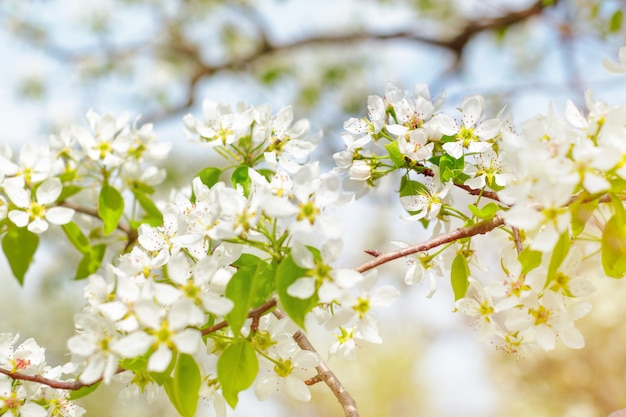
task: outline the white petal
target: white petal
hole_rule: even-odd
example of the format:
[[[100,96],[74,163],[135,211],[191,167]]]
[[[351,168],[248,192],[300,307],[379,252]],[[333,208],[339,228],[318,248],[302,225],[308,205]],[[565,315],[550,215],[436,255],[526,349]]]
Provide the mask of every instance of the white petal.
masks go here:
[[[358,272],[354,270],[350,269],[339,269],[335,271],[334,278],[335,283],[339,286],[343,288],[352,288],[358,283],[363,280],[363,276]]]
[[[174,343],[180,352],[190,354],[196,353],[201,345],[201,334],[198,330],[192,329],[187,329],[177,334],[172,337]]]
[[[255,385],[254,390],[255,396],[261,401],[262,401],[268,398],[275,392],[278,390],[278,377],[273,371],[269,371],[268,373],[259,377]]]
[[[28,230],[34,233],[39,234],[45,232],[48,228],[48,223],[44,220],[39,218],[32,221],[28,226]]]
[[[307,299],[313,295],[315,291],[315,280],[310,277],[303,277],[298,279],[288,287],[287,292],[290,296],[303,299]]]
[[[38,187],[36,193],[36,199],[39,204],[48,205],[54,202],[58,197],[61,193],[63,187],[61,181],[57,177],[53,178],[49,178]]]
[[[584,347],[585,343],[584,338],[580,331],[573,326],[568,326],[568,327],[560,329],[558,334],[561,339],[567,347],[574,349],[580,349]]]
[[[159,372],[165,371],[170,363],[172,358],[172,354],[171,350],[164,345],[160,345],[156,351],[150,356],[147,369],[150,371]]]
[[[142,331],[136,332],[117,340],[113,341],[110,345],[111,350],[123,357],[127,358],[131,358],[139,356],[143,354],[147,351],[154,341],[153,337],[150,336]]]
[[[545,325],[540,326],[536,327],[536,331],[535,333],[537,342],[544,350],[549,351],[554,349],[556,345],[556,335],[553,329]]]
[[[26,212],[18,210],[11,210],[8,214],[9,219],[17,226],[19,227],[23,227],[27,225],[29,221],[29,216]]]
[[[387,308],[399,297],[400,293],[397,289],[391,286],[383,286],[374,291],[371,296],[371,306],[379,308]]]
[[[230,312],[234,306],[234,304],[229,298],[223,297],[211,292],[206,294],[202,295],[202,300],[203,306],[207,312],[218,315],[224,316]]]
[[[46,210],[45,216],[48,221],[53,224],[59,225],[63,225],[69,223],[72,219],[75,211],[72,209],[64,207],[53,207]]]
[[[479,119],[482,113],[484,106],[484,97],[477,95],[466,98],[462,103],[461,108],[463,113],[462,117],[464,126],[470,128],[475,126]]]
[[[301,401],[308,402],[311,398],[311,394],[309,389],[307,385],[302,380],[292,375],[290,375],[285,378],[285,389],[288,395],[292,398]]]
[[[30,198],[30,193],[26,191],[24,183],[21,177],[16,177],[7,179],[4,183],[4,188],[6,193],[11,201],[17,206],[21,208],[29,208],[31,203]]]

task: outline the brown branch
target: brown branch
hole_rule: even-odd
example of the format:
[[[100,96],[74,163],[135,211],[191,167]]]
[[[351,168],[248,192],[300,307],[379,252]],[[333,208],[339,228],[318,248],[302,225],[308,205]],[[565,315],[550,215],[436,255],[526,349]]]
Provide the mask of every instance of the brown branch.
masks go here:
[[[40,383],[41,384],[46,385],[52,388],[66,390],[76,390],[80,389],[84,387],[91,386],[95,384],[101,380],[99,380],[90,384],[85,384],[77,380],[75,381],[61,381],[49,379],[44,377],[40,375],[28,375],[10,371],[2,368],[0,368],[0,373],[4,374],[15,380],[21,380]]]
[[[260,306],[253,309],[249,311],[248,317],[252,318],[254,323],[255,320],[258,327],[258,321],[261,316],[276,306],[276,299],[272,298]],[[227,320],[202,330],[201,332],[203,336],[215,332],[228,326]]]
[[[423,252],[447,243],[453,242],[460,239],[486,233],[504,224],[504,219],[500,216],[496,216],[492,219],[469,226],[456,229],[450,232],[418,244],[387,253],[379,256],[355,268],[359,272],[365,272],[378,266],[396,259],[410,255],[419,252]]]
[[[77,212],[88,215],[95,218],[102,220],[97,210],[72,203],[68,202],[61,202],[57,205],[65,207],[70,208]],[[125,248],[128,248],[135,243],[138,237],[138,232],[126,225],[120,223],[117,225],[117,229],[125,233],[127,236],[128,241]]]
[[[149,116],[145,119],[151,121],[182,112],[192,107],[195,102],[195,89],[201,79],[219,72],[239,70],[267,57],[276,54],[322,45],[341,45],[376,41],[385,42],[397,40],[433,46],[451,51],[458,62],[467,44],[479,33],[508,27],[540,14],[545,8],[543,1],[539,0],[529,7],[519,11],[511,11],[499,17],[473,20],[468,21],[459,33],[449,39],[444,39],[420,35],[412,31],[402,31],[385,33],[367,32],[352,33],[346,34],[313,36],[288,43],[278,44],[272,44],[261,29],[261,41],[257,50],[243,57],[239,57],[217,65],[203,62],[199,49],[195,48],[185,50],[185,54],[192,62],[196,69],[189,78],[187,85],[187,96],[181,103]],[[179,44],[167,45],[174,50],[178,50]]]
[[[345,388],[341,382],[324,361],[322,360],[316,368],[318,375],[308,380],[312,382],[318,379],[324,382],[330,389],[341,405],[344,411],[345,417],[359,417],[360,415],[355,401]],[[299,330],[293,336],[293,338],[301,349],[317,353],[313,345],[303,332]],[[285,315],[281,310],[274,310],[274,315],[281,320]]]

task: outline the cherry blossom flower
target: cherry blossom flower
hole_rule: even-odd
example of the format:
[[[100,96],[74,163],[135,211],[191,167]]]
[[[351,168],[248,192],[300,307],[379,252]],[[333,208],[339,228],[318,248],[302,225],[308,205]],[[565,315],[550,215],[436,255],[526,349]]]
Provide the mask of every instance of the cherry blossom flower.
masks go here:
[[[24,183],[22,177],[7,179],[4,183],[4,188],[11,201],[17,206],[18,210],[9,210],[8,215],[9,219],[19,227],[28,226],[28,230],[34,233],[44,233],[48,228],[48,222],[59,225],[69,223],[72,219],[75,210],[64,207],[48,207],[55,203],[63,188],[61,182],[58,178],[49,178],[37,187],[33,201],[30,190],[25,189]]]

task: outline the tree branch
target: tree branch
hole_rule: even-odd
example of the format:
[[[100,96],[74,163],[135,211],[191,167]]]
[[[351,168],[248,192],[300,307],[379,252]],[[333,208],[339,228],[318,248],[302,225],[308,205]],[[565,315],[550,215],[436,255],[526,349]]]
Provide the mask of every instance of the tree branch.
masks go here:
[[[146,117],[147,121],[152,121],[187,110],[195,104],[195,88],[201,79],[219,72],[238,70],[247,66],[268,56],[319,45],[340,45],[378,41],[384,42],[398,40],[427,45],[449,50],[456,56],[456,60],[460,61],[463,51],[472,38],[481,32],[500,29],[516,24],[539,14],[545,9],[544,2],[539,0],[529,7],[519,11],[511,11],[499,17],[473,20],[468,21],[454,37],[446,39],[421,35],[412,31],[402,31],[385,33],[367,32],[351,33],[347,34],[314,36],[288,43],[278,44],[273,44],[263,35],[257,50],[244,57],[239,57],[217,65],[204,63],[197,48],[194,53],[187,53],[188,57],[197,68],[189,78],[187,85],[187,97],[177,105]]]
[[[46,385],[52,388],[66,390],[77,390],[84,387],[93,385],[101,380],[99,380],[92,384],[85,384],[77,380],[75,381],[61,381],[49,379],[44,377],[40,375],[28,375],[14,372],[1,368],[0,369],[0,373],[4,374],[15,380],[21,380],[40,383],[41,384]]]
[[[359,417],[360,415],[355,401],[351,396],[337,377],[323,360],[322,360],[316,368],[319,379],[323,381],[330,389],[341,405],[346,417]],[[317,353],[317,352],[313,345],[302,331],[298,330],[293,336],[293,338],[301,349]],[[274,310],[274,314],[277,318],[281,319],[285,317],[285,314],[279,310]],[[310,380],[318,379],[316,376]]]
[[[500,216],[496,216],[492,219],[469,226],[456,229],[448,233],[439,236],[418,244],[380,255],[369,261],[353,269],[359,272],[365,272],[378,266],[396,259],[410,255],[419,252],[423,252],[447,243],[453,242],[460,239],[486,233],[504,224],[504,219]]]

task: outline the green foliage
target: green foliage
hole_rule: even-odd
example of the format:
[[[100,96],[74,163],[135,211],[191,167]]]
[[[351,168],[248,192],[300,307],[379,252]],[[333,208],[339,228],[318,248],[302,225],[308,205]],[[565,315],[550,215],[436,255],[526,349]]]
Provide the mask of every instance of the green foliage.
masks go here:
[[[231,181],[235,189],[239,184],[243,188],[245,197],[248,197],[249,195],[251,183],[251,179],[248,172],[248,166],[240,166],[234,170],[231,176]]]
[[[38,235],[29,231],[26,227],[20,228],[12,225],[7,231],[2,240],[2,247],[13,274],[21,286],[23,284],[25,275],[28,270],[38,246],[40,240]]]
[[[119,191],[115,188],[107,184],[104,184],[99,194],[98,207],[98,214],[104,223],[103,228],[105,237],[109,235],[116,229],[124,211],[124,201]]]
[[[254,255],[244,254],[235,264],[240,266],[238,270],[229,281],[225,293],[226,297],[234,302],[234,306],[227,316],[227,320],[235,336],[238,337],[244,322],[248,316],[249,310],[260,305],[265,302],[270,294],[274,289],[274,271],[269,264]]]
[[[626,212],[621,201],[616,198],[613,204],[615,213],[607,222],[602,233],[601,246],[601,256],[604,273],[608,276],[614,278],[623,278],[626,274]]]
[[[612,14],[610,19],[609,22],[609,33],[613,33],[618,32],[621,30],[623,22],[623,10],[619,9]]]
[[[533,250],[527,247],[520,252],[518,256],[518,260],[521,266],[521,274],[524,275],[541,265],[542,259],[542,252]]]
[[[173,377],[168,379],[164,386],[166,392],[172,404],[182,417],[194,417],[197,409],[199,398],[199,393],[201,382],[201,377],[200,370],[195,360],[192,356],[185,354],[179,354],[176,363]]]
[[[288,287],[298,279],[305,276],[307,270],[298,266],[294,261],[290,254],[280,262],[276,271],[276,282],[277,292],[283,309],[288,316],[301,328],[305,328],[304,320],[307,313],[311,311],[318,302],[318,297],[316,293],[308,299],[302,299],[290,296],[287,292]]]
[[[397,140],[384,145],[389,154],[390,158],[396,167],[396,168],[400,168],[406,166],[405,157],[399,149],[398,141]]]
[[[141,223],[146,223],[154,227],[159,226],[163,223],[163,216],[161,212],[151,198],[144,192],[138,189],[133,189],[132,191],[137,201],[146,213],[145,219],[142,219]]]
[[[439,168],[440,180],[445,183],[451,180],[457,183],[462,184],[469,176],[463,172],[465,166],[464,155],[457,159],[447,154],[443,154],[439,160]]]
[[[462,253],[458,253],[454,259],[451,266],[451,283],[454,294],[455,300],[456,301],[466,296],[469,285],[468,279],[470,274],[470,272],[466,257]]]
[[[479,219],[484,220],[491,220],[496,214],[499,209],[499,207],[495,202],[491,202],[479,209],[475,204],[469,204],[468,207],[471,212],[475,216]]]
[[[90,394],[96,390],[101,384],[102,381],[99,381],[95,383],[87,386],[84,386],[78,390],[70,391],[69,395],[69,399],[72,401],[86,396]]]
[[[559,238],[553,250],[548,269],[546,281],[546,288],[555,277],[558,270],[561,265],[565,259],[568,253],[570,248],[570,244],[571,240],[568,231],[565,231]]]
[[[222,393],[227,403],[234,409],[238,402],[238,393],[250,387],[254,381],[258,373],[258,359],[254,350],[250,343],[245,339],[240,339],[226,348],[218,359],[217,368],[218,380],[222,387]]]

